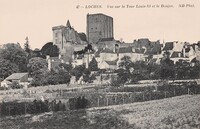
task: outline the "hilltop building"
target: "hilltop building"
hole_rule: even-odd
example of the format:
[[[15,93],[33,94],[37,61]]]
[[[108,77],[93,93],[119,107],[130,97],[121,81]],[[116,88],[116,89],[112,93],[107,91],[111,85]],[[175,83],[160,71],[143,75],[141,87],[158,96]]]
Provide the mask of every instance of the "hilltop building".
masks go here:
[[[103,40],[112,40],[114,39],[113,32],[113,18],[104,14],[99,13],[97,14],[88,14],[87,17],[87,34],[88,42],[91,43],[95,44],[96,43]]]
[[[61,25],[59,26],[52,27],[53,35],[53,44],[57,46],[59,48],[60,54],[64,60],[66,62],[70,62],[72,59],[73,52],[76,51],[82,50],[87,44],[87,39],[85,34],[83,33],[79,33],[73,28],[68,20],[66,24],[66,26]]]

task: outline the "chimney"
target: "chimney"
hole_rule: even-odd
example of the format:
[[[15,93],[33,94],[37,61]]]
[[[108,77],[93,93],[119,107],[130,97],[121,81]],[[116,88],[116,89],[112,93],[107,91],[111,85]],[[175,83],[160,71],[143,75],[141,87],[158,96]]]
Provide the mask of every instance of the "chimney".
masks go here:
[[[60,60],[62,56],[60,55],[62,54],[59,54],[59,58]]]
[[[46,55],[46,60],[49,60],[50,58],[50,56],[48,55]]]
[[[135,53],[135,48],[132,48],[132,52]]]
[[[186,57],[185,50],[186,49],[184,45],[183,50],[183,57]]]
[[[51,68],[51,62],[50,58],[47,60],[48,64],[48,69],[50,72]]]
[[[179,57],[181,57],[181,53],[179,51],[178,56]]]

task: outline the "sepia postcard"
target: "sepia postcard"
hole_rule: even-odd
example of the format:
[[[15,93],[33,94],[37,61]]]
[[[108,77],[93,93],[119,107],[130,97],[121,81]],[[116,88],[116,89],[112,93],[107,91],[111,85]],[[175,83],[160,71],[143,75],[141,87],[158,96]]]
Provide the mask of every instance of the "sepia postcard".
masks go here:
[[[80,0],[0,0],[0,118],[0,129],[177,129],[200,129],[200,14],[200,0],[194,0]]]

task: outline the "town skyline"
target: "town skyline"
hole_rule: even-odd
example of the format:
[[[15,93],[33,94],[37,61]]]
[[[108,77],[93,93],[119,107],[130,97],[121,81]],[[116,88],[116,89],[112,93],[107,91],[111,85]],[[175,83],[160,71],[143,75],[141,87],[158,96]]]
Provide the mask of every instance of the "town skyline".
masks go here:
[[[8,1],[2,0],[0,6],[1,6],[0,11],[3,20],[0,23],[0,44],[10,43],[14,42],[15,43],[19,42],[22,47],[25,42],[26,35],[27,37],[28,35],[31,47],[32,48],[41,48],[46,42],[51,42],[53,38],[52,33],[52,27],[59,25],[65,25],[68,19],[73,27],[79,32],[84,32],[86,35],[86,15],[88,14],[102,13],[107,15],[113,17],[114,23],[114,37],[116,40],[123,39],[123,41],[128,43],[132,43],[134,39],[148,38],[152,41],[159,40],[162,42],[173,41],[177,41],[194,43],[200,41],[200,36],[199,32],[200,28],[200,16],[197,14],[200,10],[200,4],[196,0],[191,2],[195,4],[195,8],[179,9],[181,8],[165,9],[109,9],[105,7],[108,4],[112,5],[112,1],[106,3],[105,1],[97,2],[91,1],[87,2],[98,4],[103,6],[105,8],[95,9],[77,9],[76,6],[79,5],[86,5],[84,1],[78,0],[74,2],[68,2],[64,0],[60,0],[59,2],[51,1],[35,1],[30,0],[29,2],[22,0],[16,2],[12,1]],[[145,4],[146,0],[142,2],[137,1],[133,4]],[[122,4],[122,1],[118,0],[115,4],[116,5]],[[132,3],[128,1],[127,2],[123,2],[124,5]],[[157,0],[153,2],[158,4],[161,2]]]

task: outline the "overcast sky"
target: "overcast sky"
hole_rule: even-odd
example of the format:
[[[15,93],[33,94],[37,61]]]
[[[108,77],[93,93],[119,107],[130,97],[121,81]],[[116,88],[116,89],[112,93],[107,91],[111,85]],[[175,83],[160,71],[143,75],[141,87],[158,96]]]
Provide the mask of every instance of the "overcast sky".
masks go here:
[[[0,44],[9,43],[14,42],[14,43],[18,42],[22,45],[24,44],[26,36],[28,36],[30,44],[32,48],[40,48],[46,43],[52,40],[52,27],[59,25],[66,25],[67,20],[69,19],[72,26],[79,32],[86,32],[86,15],[89,13],[93,14],[96,13],[103,13],[113,17],[114,19],[114,38],[118,39],[122,38],[125,42],[131,42],[135,39],[144,38],[148,38],[153,41],[155,40],[168,41],[181,41],[196,42],[200,40],[200,0],[127,0],[124,2],[126,0],[99,0],[101,1],[93,0],[0,0]],[[126,6],[128,4],[133,6],[136,5],[145,5],[149,4],[154,5],[162,5],[160,4],[170,5],[170,4],[174,6],[174,8],[122,8],[108,9],[106,5],[122,6],[122,5]],[[99,9],[90,9],[80,8],[76,9],[77,5],[83,6],[88,5],[97,5],[95,4],[103,6]],[[179,4],[188,4],[186,3],[194,4],[196,7],[178,8]]]

